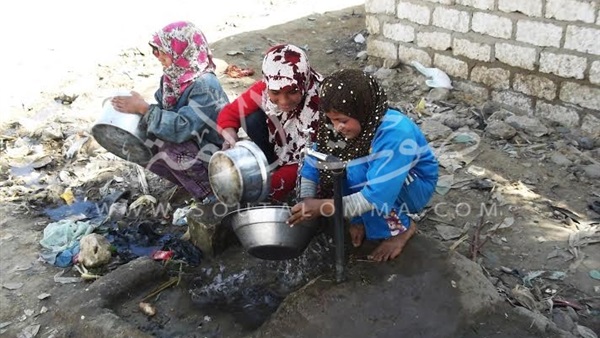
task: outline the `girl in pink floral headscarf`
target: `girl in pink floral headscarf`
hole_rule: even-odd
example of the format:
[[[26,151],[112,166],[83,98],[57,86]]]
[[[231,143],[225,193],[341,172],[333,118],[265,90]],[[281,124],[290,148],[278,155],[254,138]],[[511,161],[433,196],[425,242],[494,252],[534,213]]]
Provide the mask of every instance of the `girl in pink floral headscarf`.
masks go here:
[[[153,48],[154,55],[160,58],[158,54],[163,53],[171,59],[171,63],[163,69],[162,88],[163,92],[162,103],[164,108],[169,108],[175,105],[177,100],[189,85],[200,75],[207,72],[214,72],[215,66],[212,60],[212,55],[206,39],[203,33],[192,24],[188,22],[176,22],[167,26],[153,35],[152,39],[149,43]]]
[[[210,49],[204,34],[191,22],[181,21],[169,24],[153,35],[149,43],[154,55],[163,66],[163,72],[159,88],[155,94],[156,104],[149,104],[136,92],[131,92],[131,96],[120,96],[113,98],[112,103],[118,111],[143,115],[142,126],[152,144],[155,155],[147,166],[149,170],[183,187],[196,199],[214,198],[208,179],[207,165],[211,155],[222,147],[222,141],[216,129],[216,116],[223,106],[228,103],[228,98],[214,73],[215,67]]]
[[[271,200],[276,201],[284,201],[285,197],[294,189],[298,173],[298,164],[301,152],[306,144],[307,138],[313,138],[308,133],[309,129],[316,131],[319,115],[319,103],[318,90],[323,77],[311,68],[306,55],[302,49],[296,46],[287,44],[273,47],[269,50],[263,60],[262,69],[263,79],[254,84],[220,112],[217,121],[222,136],[225,140],[223,148],[230,148],[238,139],[237,131],[242,126],[249,136],[263,151],[274,168],[271,172]]]

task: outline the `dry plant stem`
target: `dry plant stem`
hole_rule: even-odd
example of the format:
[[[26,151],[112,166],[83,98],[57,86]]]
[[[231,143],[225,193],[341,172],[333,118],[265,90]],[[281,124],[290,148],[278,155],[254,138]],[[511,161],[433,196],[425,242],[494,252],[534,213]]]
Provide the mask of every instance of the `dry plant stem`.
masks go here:
[[[166,282],[162,284],[149,294],[141,300],[143,302],[159,294],[159,293],[172,286],[178,284],[180,278],[179,276],[177,277],[172,277]]]
[[[482,242],[480,237],[481,231],[485,224],[485,214],[481,212],[480,218],[476,227],[473,235],[471,239],[471,243],[469,253],[470,257],[472,261],[477,261],[477,256],[480,252],[485,243],[487,242],[490,237],[490,235],[486,235]],[[485,203],[488,204],[495,189],[493,187],[489,192]],[[493,236],[494,230],[491,235]]]
[[[480,243],[480,236],[481,230],[484,224],[484,217],[483,213],[480,217],[478,224],[475,229],[475,231],[471,239],[471,241],[469,253],[471,260],[476,261],[478,253],[485,243],[489,237],[485,236],[487,237]]]
[[[141,300],[143,302],[157,295],[161,292],[170,287],[174,285],[178,286],[181,280],[181,277],[183,273],[183,265],[181,262],[179,265],[179,272],[177,276],[178,277],[172,277],[167,281],[159,286],[149,294]],[[170,262],[166,260],[165,265],[169,263]]]

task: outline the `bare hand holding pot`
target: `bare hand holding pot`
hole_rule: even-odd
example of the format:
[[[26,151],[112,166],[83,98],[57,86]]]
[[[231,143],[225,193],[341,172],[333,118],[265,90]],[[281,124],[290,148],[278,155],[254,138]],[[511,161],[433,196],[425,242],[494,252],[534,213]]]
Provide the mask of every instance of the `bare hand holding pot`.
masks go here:
[[[112,105],[117,111],[125,113],[145,115],[149,109],[149,105],[138,92],[132,91],[131,90],[130,95],[124,96],[114,96],[111,100]]]

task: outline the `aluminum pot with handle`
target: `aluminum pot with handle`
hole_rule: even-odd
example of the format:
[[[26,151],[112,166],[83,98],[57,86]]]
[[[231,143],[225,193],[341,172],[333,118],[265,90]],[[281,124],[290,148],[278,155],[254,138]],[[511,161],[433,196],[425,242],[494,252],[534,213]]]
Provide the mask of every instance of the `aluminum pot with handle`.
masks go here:
[[[247,203],[262,202],[268,197],[270,186],[270,175],[268,162],[263,152],[254,142],[247,140],[237,141],[233,148],[215,152],[211,157],[208,168],[210,185],[216,197],[223,203],[227,205],[234,205],[238,203]]]
[[[95,140],[108,151],[121,158],[145,166],[153,156],[150,148],[145,144],[146,140],[146,134],[138,127],[143,115],[118,112],[113,106],[111,102],[112,97],[108,97],[102,102],[103,111],[99,118],[91,128],[91,132]],[[130,95],[130,92],[116,93],[121,96]]]

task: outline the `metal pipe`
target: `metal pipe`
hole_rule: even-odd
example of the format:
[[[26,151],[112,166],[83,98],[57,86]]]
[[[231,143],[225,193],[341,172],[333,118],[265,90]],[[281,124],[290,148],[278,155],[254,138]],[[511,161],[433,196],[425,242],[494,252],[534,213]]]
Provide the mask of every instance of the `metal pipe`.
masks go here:
[[[335,255],[335,276],[337,284],[345,280],[345,250],[343,210],[342,185],[345,170],[333,170],[334,182],[334,233]]]
[[[342,192],[343,180],[345,173],[345,163],[335,156],[322,153],[312,149],[305,148],[306,154],[315,158],[323,162],[318,168],[331,171],[334,177],[333,183],[334,185],[334,213],[333,217],[334,221],[335,269],[335,278],[338,283],[345,281],[345,249],[343,209],[343,199]]]

